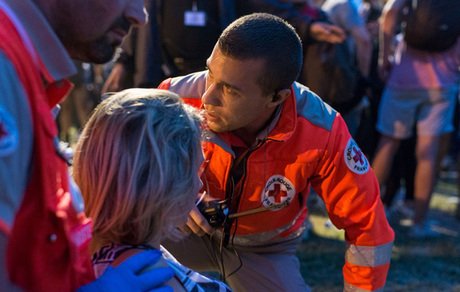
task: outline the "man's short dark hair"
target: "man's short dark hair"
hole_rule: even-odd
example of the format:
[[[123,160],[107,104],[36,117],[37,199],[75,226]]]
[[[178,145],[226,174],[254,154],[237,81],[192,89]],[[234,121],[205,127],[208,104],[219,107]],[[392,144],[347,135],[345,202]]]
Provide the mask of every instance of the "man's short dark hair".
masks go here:
[[[293,27],[281,18],[267,13],[254,13],[240,18],[235,21],[226,28],[221,35],[218,41],[219,48],[224,55],[240,60],[249,59],[265,59],[265,71],[261,73],[259,81],[263,91],[267,94],[283,89],[289,88],[298,77],[302,64],[302,46],[300,38]]]

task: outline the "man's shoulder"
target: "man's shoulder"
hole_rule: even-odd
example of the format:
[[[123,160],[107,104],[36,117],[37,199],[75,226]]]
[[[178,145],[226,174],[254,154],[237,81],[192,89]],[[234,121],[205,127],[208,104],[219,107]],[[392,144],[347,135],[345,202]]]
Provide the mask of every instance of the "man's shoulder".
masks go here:
[[[305,86],[299,83],[295,82],[292,88],[295,98],[297,114],[298,117],[304,118],[314,125],[325,129],[329,131],[332,129],[332,126],[337,114],[337,112],[329,105],[323,101],[320,97],[310,90]]]
[[[206,79],[206,75],[207,71],[201,71],[182,76],[172,78],[169,82],[169,90],[174,92],[180,96],[184,98],[197,98],[201,99],[201,96],[205,93]]]

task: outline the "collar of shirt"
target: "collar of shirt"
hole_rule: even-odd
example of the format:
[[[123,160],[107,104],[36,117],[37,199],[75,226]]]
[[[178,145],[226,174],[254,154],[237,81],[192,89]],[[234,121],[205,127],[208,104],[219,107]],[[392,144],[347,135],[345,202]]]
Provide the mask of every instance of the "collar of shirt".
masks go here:
[[[5,10],[15,24],[20,27],[18,28],[19,32],[23,38],[30,38],[24,42],[30,41],[35,52],[30,52],[39,56],[39,69],[48,83],[52,83],[58,80],[70,77],[77,72],[76,68],[67,52],[59,39],[42,13],[32,0],[2,0],[3,4],[7,7],[9,11]]]

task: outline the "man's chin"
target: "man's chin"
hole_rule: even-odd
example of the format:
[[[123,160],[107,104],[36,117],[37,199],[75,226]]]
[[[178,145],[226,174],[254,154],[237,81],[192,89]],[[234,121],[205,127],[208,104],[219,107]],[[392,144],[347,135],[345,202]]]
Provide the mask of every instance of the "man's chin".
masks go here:
[[[227,128],[224,126],[213,123],[209,123],[209,121],[207,124],[208,128],[214,132],[218,133],[227,132]]]
[[[78,44],[74,44],[67,49],[70,55],[73,59],[85,62],[89,62],[97,64],[101,64],[109,62],[113,59],[116,47],[111,45],[106,42],[102,42],[102,40],[97,42],[91,43]]]

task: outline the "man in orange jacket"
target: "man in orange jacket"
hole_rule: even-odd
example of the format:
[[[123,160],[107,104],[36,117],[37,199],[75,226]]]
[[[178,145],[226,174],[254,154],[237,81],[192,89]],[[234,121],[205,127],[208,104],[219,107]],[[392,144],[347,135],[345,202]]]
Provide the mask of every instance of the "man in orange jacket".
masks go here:
[[[203,108],[209,133],[205,135],[203,145],[205,160],[202,177],[205,200],[214,199],[223,200],[230,212],[223,212],[223,227],[212,228],[196,207],[191,213],[185,230],[189,235],[184,241],[177,243],[165,242],[165,246],[181,263],[194,269],[220,271],[234,291],[310,291],[300,273],[299,262],[295,254],[296,248],[301,240],[307,213],[306,201],[311,185],[325,202],[331,220],[337,228],[344,229],[347,246],[343,271],[344,279],[344,291],[376,291],[384,287],[390,261],[394,233],[386,220],[379,194],[379,187],[368,161],[350,135],[341,116],[306,87],[296,82],[302,63],[302,46],[299,37],[291,26],[276,16],[260,13],[245,16],[235,21],[223,32],[207,62],[208,70],[164,81],[159,87],[176,92],[191,104]],[[231,214],[255,210],[265,211],[236,218]]]

